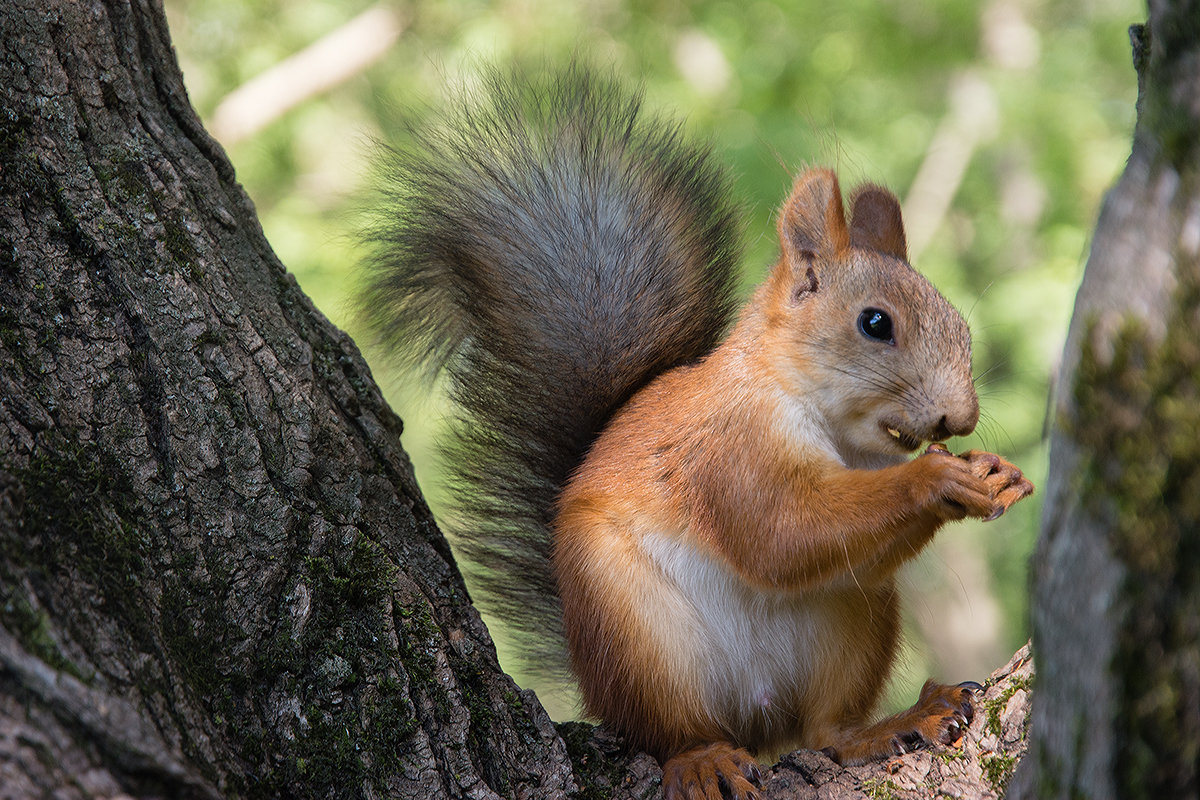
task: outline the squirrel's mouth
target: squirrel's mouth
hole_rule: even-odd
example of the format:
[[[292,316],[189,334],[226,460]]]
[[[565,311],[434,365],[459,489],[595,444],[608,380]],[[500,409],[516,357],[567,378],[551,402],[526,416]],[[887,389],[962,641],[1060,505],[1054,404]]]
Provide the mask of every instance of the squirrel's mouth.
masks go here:
[[[901,448],[907,452],[915,451],[922,443],[922,439],[910,433],[882,422],[881,426],[886,434],[898,444]]]

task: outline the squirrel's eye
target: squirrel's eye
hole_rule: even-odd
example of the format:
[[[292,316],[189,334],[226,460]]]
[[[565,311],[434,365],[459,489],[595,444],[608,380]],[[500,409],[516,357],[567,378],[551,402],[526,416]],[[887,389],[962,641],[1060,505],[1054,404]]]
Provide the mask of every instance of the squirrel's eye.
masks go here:
[[[892,320],[887,313],[879,309],[867,308],[860,315],[858,319],[858,326],[863,335],[869,338],[888,343],[894,343]]]

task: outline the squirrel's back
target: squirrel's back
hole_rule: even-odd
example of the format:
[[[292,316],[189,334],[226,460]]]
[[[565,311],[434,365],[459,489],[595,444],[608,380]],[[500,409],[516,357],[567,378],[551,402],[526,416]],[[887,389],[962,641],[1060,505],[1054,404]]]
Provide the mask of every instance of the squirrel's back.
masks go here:
[[[521,634],[518,641],[531,667],[544,674],[565,671],[560,609],[552,575],[549,525],[558,493],[614,410],[657,374],[708,353],[729,325],[738,252],[736,212],[727,180],[706,149],[685,139],[678,123],[643,114],[640,97],[579,66],[551,74],[494,74],[439,123],[409,131],[410,143],[386,152],[381,183],[385,198],[367,234],[373,249],[363,308],[378,337],[409,367],[424,367],[428,376],[444,374],[456,411],[445,456],[453,491],[453,528],[487,606]]]

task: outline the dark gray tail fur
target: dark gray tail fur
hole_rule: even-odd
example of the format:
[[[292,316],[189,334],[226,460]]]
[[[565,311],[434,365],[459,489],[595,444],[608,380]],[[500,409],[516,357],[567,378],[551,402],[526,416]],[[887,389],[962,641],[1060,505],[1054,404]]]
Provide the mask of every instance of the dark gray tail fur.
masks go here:
[[[559,604],[551,567],[551,525],[556,496],[608,419],[634,392],[671,366],[697,359],[712,349],[730,322],[737,256],[737,213],[727,180],[705,148],[685,141],[678,123],[642,114],[640,94],[625,92],[608,79],[575,67],[550,75],[495,75],[436,126],[412,131],[412,144],[388,151],[382,162],[385,197],[367,237],[373,249],[363,307],[376,332],[405,365],[445,375],[457,412],[445,449],[455,507],[451,521],[456,543],[472,564],[473,585],[490,611],[513,628],[527,664],[536,674],[563,677],[567,667]]]

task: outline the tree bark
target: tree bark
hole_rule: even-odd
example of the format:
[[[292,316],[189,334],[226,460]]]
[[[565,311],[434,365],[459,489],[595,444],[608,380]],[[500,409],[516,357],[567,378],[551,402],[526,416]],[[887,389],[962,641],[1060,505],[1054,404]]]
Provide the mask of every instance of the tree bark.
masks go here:
[[[1138,118],[1128,167],[1105,201],[1077,300],[1063,360],[1042,534],[1034,560],[1033,628],[1039,671],[1030,753],[1013,788],[1017,797],[1196,797],[1200,791],[1200,451],[1200,355],[1195,346],[1200,311],[1200,4],[1194,0],[1151,0],[1149,24],[1131,29],[1139,85]]]
[[[226,796],[560,797],[574,784],[566,747],[535,698],[519,691],[497,666],[493,647],[417,488],[399,442],[400,422],[387,408],[352,343],[317,313],[272,253],[224,154],[202,128],[188,103],[158,2],[10,0],[0,8],[2,110],[0,128],[0,795],[217,797]]]
[[[447,547],[422,500],[399,442],[401,422],[388,410],[353,344],[318,313],[273,255],[223,152],[203,130],[188,102],[156,0],[10,0],[0,8],[0,539],[0,797],[645,797],[657,794],[658,766],[590,725],[552,725],[539,703],[504,676]],[[864,797],[885,787],[904,798],[955,785],[964,797],[996,797],[1018,754],[1031,665],[1026,654],[997,679],[962,749],[843,771],[815,752],[791,755],[765,778],[769,797]]]

